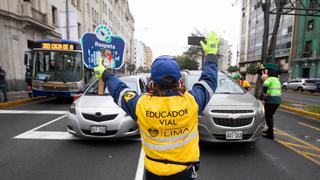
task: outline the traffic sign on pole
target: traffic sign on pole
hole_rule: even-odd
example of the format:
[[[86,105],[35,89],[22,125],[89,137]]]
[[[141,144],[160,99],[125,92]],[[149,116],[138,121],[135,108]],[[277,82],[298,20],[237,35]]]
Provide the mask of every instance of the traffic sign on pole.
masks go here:
[[[81,38],[81,43],[83,55],[83,61],[87,68],[92,69],[98,66],[99,59],[103,60],[105,66],[112,69],[120,69],[124,62],[124,53],[125,43],[122,37],[118,36],[111,35],[111,30],[105,25],[100,25],[95,28],[95,33],[88,32],[83,34]]]

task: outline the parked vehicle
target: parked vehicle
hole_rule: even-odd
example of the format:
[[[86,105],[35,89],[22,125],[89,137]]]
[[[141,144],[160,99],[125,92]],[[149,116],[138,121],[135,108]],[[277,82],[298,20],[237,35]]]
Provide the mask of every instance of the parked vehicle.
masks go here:
[[[133,136],[139,134],[138,124],[129,116],[116,104],[106,88],[103,95],[98,95],[98,79],[89,86],[82,96],[75,101],[71,106],[68,114],[67,127],[68,132],[74,135],[82,137],[97,138],[112,138],[129,136]],[[121,77],[120,79],[126,83],[131,89],[135,90],[138,94],[142,94],[145,90],[145,84],[143,80],[140,76],[131,76],[127,77]]]
[[[233,78],[222,72],[218,72],[217,90],[209,102],[201,116],[199,116],[199,131],[201,140],[212,142],[254,142],[260,138],[265,125],[264,108],[263,104],[253,96],[245,91],[240,85],[233,80]],[[194,84],[198,81],[201,71],[182,71],[182,78],[186,85],[187,89],[191,89]]]
[[[287,90],[292,90],[304,92],[303,91],[317,92],[318,88],[316,84],[316,80],[308,79],[293,79],[288,81],[284,83],[283,82],[282,89]]]

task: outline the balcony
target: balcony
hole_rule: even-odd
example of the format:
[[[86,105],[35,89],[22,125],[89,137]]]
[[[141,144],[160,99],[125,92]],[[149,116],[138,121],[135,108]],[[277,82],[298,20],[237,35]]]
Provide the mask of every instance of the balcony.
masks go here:
[[[303,52],[303,58],[307,58],[312,56],[312,52],[310,51],[306,51],[308,52]]]
[[[37,10],[33,8],[32,9],[32,18],[36,21],[44,25],[48,24],[47,23],[47,18],[46,14],[42,13]]]

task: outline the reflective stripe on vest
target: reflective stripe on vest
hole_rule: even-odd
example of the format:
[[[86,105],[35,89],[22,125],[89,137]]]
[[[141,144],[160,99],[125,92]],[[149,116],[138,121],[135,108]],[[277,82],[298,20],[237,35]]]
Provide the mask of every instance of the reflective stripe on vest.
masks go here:
[[[206,83],[208,82],[206,82],[202,80],[198,82],[195,84],[200,84],[205,87],[205,88],[209,94],[210,96],[211,97],[212,97],[214,93],[210,86]]]
[[[142,138],[142,143],[149,148],[155,150],[167,150],[177,148],[182,146],[186,144],[193,139],[197,137],[197,132],[193,132],[192,134],[187,137],[187,138],[180,142],[171,144],[158,145],[149,143],[147,142]]]

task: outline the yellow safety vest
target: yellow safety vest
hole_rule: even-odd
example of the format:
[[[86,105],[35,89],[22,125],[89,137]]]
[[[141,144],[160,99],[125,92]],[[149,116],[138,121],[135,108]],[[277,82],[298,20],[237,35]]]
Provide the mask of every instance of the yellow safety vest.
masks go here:
[[[200,152],[199,153],[198,113],[198,105],[193,96],[187,92],[181,96],[166,96],[166,97],[143,95],[138,101],[136,108],[137,121],[139,125],[142,141],[143,148],[147,156],[154,159],[174,161],[177,162],[193,162],[199,160]],[[151,160],[145,157],[144,160],[146,169],[154,174],[161,176],[169,176],[180,172],[186,169],[187,167],[183,165],[167,164]]]

